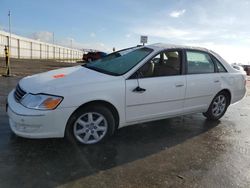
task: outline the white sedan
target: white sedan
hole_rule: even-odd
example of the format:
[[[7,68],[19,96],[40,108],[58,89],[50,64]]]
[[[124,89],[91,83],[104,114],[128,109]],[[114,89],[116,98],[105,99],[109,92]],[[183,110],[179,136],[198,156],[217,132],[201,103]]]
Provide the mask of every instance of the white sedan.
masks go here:
[[[7,105],[10,127],[15,134],[23,137],[32,138],[67,137],[82,144],[93,144],[104,140],[118,129],[124,126],[193,113],[202,112],[208,120],[218,120],[223,116],[229,105],[241,100],[246,92],[246,74],[236,70],[215,53],[207,49],[191,47],[156,44],[113,53],[101,59],[85,65],[55,70],[23,78],[8,96]]]

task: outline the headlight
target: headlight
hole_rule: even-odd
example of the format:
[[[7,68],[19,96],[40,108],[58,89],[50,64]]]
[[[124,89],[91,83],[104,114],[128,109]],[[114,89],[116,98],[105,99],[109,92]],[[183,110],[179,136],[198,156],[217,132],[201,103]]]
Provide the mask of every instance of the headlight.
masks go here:
[[[26,107],[28,108],[42,110],[52,110],[54,109],[60,104],[63,99],[63,97],[57,96],[48,95],[44,94],[29,94],[29,93],[25,95],[21,101],[21,104]]]

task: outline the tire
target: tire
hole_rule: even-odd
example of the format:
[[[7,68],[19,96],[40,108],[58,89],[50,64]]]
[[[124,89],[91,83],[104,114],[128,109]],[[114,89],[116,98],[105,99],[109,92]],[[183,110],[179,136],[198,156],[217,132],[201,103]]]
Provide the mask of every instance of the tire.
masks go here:
[[[103,106],[95,105],[91,106],[89,106],[83,107],[77,110],[70,118],[67,124],[65,132],[66,137],[72,142],[89,145],[90,144],[96,144],[105,141],[109,136],[113,135],[113,134],[115,130],[115,120],[113,115],[111,111],[107,108]]]
[[[203,113],[204,116],[209,120],[213,120],[215,121],[220,119],[225,113],[230,103],[228,94],[225,92],[221,92],[217,94],[212,101],[207,111],[208,112]]]

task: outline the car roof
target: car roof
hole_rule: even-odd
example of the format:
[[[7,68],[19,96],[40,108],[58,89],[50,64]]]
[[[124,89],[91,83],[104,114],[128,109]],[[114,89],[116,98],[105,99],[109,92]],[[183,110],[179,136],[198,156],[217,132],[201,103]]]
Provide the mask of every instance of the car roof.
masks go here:
[[[162,49],[182,49],[197,50],[207,52],[211,52],[211,51],[205,48],[199,47],[187,46],[183,45],[167,44],[161,43],[157,43],[155,44],[147,45],[147,47],[157,50]]]

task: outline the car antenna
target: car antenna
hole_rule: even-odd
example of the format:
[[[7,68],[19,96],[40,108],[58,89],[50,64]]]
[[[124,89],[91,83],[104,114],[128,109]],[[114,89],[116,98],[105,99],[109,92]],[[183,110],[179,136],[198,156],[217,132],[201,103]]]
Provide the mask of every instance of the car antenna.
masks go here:
[[[133,92],[142,93],[146,91],[146,89],[140,87],[139,80],[139,74],[137,71],[136,73],[137,86],[134,90],[133,88]]]
[[[136,74],[137,86],[138,87],[140,88],[139,79],[139,72],[137,70]]]

